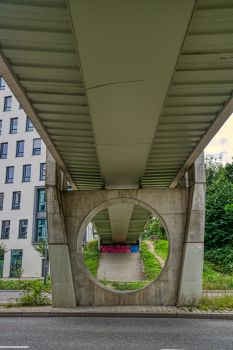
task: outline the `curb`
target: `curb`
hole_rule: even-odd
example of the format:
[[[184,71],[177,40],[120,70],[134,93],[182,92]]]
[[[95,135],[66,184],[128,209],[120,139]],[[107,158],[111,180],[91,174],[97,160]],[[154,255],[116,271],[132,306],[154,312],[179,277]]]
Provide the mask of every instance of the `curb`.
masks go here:
[[[192,319],[220,319],[233,320],[233,313],[208,313],[204,314],[198,313],[135,313],[126,313],[116,312],[118,313],[90,312],[86,313],[80,312],[70,312],[72,313],[66,312],[6,312],[8,313],[0,312],[0,318],[9,317],[94,317],[127,318],[176,318],[181,319],[179,318]]]

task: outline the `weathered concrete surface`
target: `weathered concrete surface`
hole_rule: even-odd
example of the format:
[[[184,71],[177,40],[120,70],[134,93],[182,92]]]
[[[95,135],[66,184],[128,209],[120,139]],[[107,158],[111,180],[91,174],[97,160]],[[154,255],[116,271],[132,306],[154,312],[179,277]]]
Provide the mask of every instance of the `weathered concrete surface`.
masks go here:
[[[97,273],[97,278],[101,280],[113,281],[126,282],[133,282],[144,281],[146,280],[145,275],[144,268],[140,253],[112,253],[114,254],[108,253],[101,253],[100,258],[99,265]]]
[[[61,194],[60,190],[64,183],[63,176],[55,161],[47,149],[46,162],[47,166],[46,175],[46,192],[47,224],[49,248],[50,260],[51,283],[52,295],[52,302],[53,306],[68,306],[72,307],[76,306],[76,303],[74,291],[73,280],[71,270],[70,258],[67,243],[65,223],[61,201]]]
[[[51,278],[52,300],[52,306],[63,306],[72,307],[76,306],[73,282],[68,247],[67,245],[59,245],[49,245],[50,260]]]
[[[54,169],[54,163],[50,160],[47,186],[46,184],[48,217],[53,217],[48,220],[48,227],[50,250],[53,305],[59,306],[86,305],[174,305],[182,294],[193,294],[201,295],[201,287],[203,252],[205,188],[205,174],[203,168],[203,155],[195,163],[182,183],[191,187],[168,189],[109,190],[87,191],[61,191],[64,181],[58,168]],[[139,205],[148,209],[160,219],[167,233],[169,244],[168,258],[162,271],[158,277],[146,287],[135,291],[116,291],[102,285],[91,275],[84,262],[82,250],[82,240],[87,225],[98,212],[107,207],[123,203]]]
[[[188,172],[185,177],[188,181],[188,185],[190,186],[190,192],[186,227],[185,234],[185,239],[182,262],[178,300],[181,300],[184,296],[189,297],[194,294],[197,300],[202,296],[203,261],[204,249],[205,214],[205,203],[206,181],[204,158],[204,152],[202,152]],[[187,184],[186,180],[185,184]]]
[[[175,305],[177,299],[185,231],[187,209],[188,205],[189,192],[189,188],[178,188],[174,189],[160,189],[120,190],[84,191],[70,191],[62,192],[62,199],[70,257],[75,293],[76,302],[80,305]],[[168,258],[163,270],[157,279],[144,288],[135,292],[113,290],[102,285],[91,275],[84,262],[81,247],[82,240],[85,229],[88,223],[95,214],[107,206],[113,205],[118,203],[130,203],[144,206],[156,214],[160,219],[166,229],[169,240],[169,253]]]

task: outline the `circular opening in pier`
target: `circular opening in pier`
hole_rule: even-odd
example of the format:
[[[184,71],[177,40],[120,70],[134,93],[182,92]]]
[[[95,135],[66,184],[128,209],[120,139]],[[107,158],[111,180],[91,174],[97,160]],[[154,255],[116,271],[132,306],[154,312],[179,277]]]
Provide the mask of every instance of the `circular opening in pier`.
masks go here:
[[[161,217],[157,214],[148,206],[139,205],[138,201],[128,200],[129,201],[110,202],[104,207],[102,204],[98,210],[94,210],[90,219],[83,229],[85,232],[81,236],[81,229],[79,242],[82,246],[82,255],[86,267],[93,278],[104,286],[112,290],[125,291],[133,291],[145,287],[160,275],[166,262],[168,254],[168,234],[164,223]]]

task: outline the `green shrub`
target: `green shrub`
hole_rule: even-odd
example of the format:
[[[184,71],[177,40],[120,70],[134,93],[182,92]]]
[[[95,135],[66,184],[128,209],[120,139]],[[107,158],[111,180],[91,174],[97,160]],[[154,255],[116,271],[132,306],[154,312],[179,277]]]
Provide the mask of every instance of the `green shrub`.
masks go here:
[[[222,272],[229,274],[232,274],[233,270],[233,247],[228,245],[224,246],[226,247],[218,248],[212,248],[208,250],[205,251],[205,259],[214,263],[218,265]]]
[[[85,251],[98,251],[98,239],[94,239],[93,241],[88,242],[86,247]]]
[[[50,293],[50,288],[47,286],[45,286],[41,283],[39,283],[43,281],[33,280],[34,281],[30,280],[30,281],[22,281],[23,287],[22,289],[23,291],[19,298],[16,298],[17,305],[20,306],[34,306],[47,305],[51,304],[51,300],[49,299],[47,294]]]

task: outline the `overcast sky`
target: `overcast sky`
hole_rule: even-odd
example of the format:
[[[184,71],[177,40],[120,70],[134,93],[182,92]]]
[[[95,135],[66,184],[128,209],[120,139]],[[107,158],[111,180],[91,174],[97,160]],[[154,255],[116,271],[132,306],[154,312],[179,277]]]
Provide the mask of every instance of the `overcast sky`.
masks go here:
[[[219,156],[222,152],[223,158],[223,162],[225,165],[228,161],[230,164],[233,160],[232,161],[233,153],[233,113],[219,131],[205,149],[205,155],[210,155]]]

